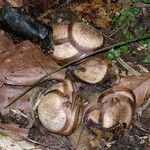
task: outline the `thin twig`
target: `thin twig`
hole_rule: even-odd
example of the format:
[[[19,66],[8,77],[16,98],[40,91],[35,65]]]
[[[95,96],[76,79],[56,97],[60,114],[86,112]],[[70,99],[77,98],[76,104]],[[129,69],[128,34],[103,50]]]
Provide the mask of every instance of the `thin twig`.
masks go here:
[[[137,77],[141,75],[140,73],[129,66],[124,60],[119,57],[118,59],[117,57],[117,61],[126,69],[131,73]]]
[[[60,67],[56,69],[51,72],[49,72],[38,80],[37,82],[33,83],[34,84],[30,87],[24,92],[17,97],[11,102],[2,108],[0,110],[6,109],[7,108],[12,105],[12,104],[18,100],[31,90],[36,86],[38,85],[48,77],[53,74],[67,67],[87,58],[91,56],[96,55],[102,52],[108,51],[108,50],[113,48],[118,47],[125,45],[127,45],[131,43],[136,42],[140,40],[142,40],[150,38],[150,35],[147,35],[149,36],[138,38],[133,40],[120,42],[116,44],[114,44],[104,48],[96,50],[96,51],[91,52],[84,56],[80,58],[74,60],[68,63],[67,63]]]
[[[113,33],[109,35],[109,39],[110,38],[114,35],[120,30],[123,28],[125,28],[123,27],[127,24],[123,24],[122,26],[117,28]]]
[[[108,39],[112,41],[116,41],[114,39],[109,36],[108,36],[102,32],[100,31],[98,31],[98,32]]]

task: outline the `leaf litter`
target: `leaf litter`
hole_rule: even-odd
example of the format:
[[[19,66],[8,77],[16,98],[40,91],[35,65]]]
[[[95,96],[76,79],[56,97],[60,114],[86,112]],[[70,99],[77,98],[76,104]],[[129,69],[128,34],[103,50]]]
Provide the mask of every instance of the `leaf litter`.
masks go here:
[[[91,128],[86,128],[84,125],[84,121],[79,126],[69,137],[62,136],[48,132],[40,123],[36,117],[36,121],[28,131],[28,128],[25,128],[29,137],[34,140],[37,140],[44,145],[45,144],[49,144],[50,140],[53,146],[47,149],[75,149],[79,150],[84,149],[118,149],[122,148],[124,149],[133,147],[137,147],[140,149],[148,149],[148,142],[149,126],[148,128],[149,117],[148,113],[150,109],[149,105],[142,110],[144,115],[140,120],[140,116],[136,114],[137,115],[132,122],[130,128],[125,130],[119,127],[117,131],[113,132],[106,131],[102,131],[95,126]],[[150,96],[150,76],[149,72],[145,73],[141,72],[141,76],[137,77],[131,76],[122,77],[116,85],[114,81],[105,81],[102,85],[98,84],[94,85],[89,85],[78,80],[77,83],[80,87],[80,94],[84,96],[89,102],[88,108],[96,103],[100,94],[106,90],[113,87],[126,88],[131,90],[135,94],[136,98],[136,108],[146,103],[146,102]],[[71,4],[70,7],[71,11],[77,15],[77,20],[82,20],[84,15],[88,22],[92,23],[96,26],[105,28],[110,26],[111,20],[111,16],[108,12],[110,9],[115,10],[111,12],[113,13],[118,12],[120,8],[120,3],[114,4],[110,4],[110,2],[102,7],[104,2],[95,0],[93,1],[76,4]],[[0,62],[4,69],[8,70],[9,65],[5,64],[6,59],[10,59],[12,61],[11,65],[12,69],[12,74],[17,71],[19,71],[15,69],[17,62],[14,62],[19,58],[27,58],[32,55],[32,56],[36,57],[39,47],[27,41],[25,44],[18,44],[20,45],[13,44],[11,40],[8,40],[6,36],[2,35],[0,42],[1,51],[0,52]],[[31,68],[32,70],[35,66],[33,62],[32,64],[26,67],[26,61],[22,62],[24,63],[19,63],[19,70],[21,66],[21,72],[18,74],[11,76],[9,84],[3,75],[1,75],[1,85],[2,85],[0,94],[5,104],[6,102],[5,98],[10,101],[10,97],[15,97],[9,94],[13,93],[19,94],[18,89],[25,90],[25,87],[33,84],[28,79],[22,80],[22,79],[26,78],[26,69]],[[25,123],[16,122],[11,123],[10,114],[7,113],[8,117],[8,120],[4,119],[6,116],[1,115],[1,124],[4,123],[6,124],[2,127],[6,129],[4,130],[9,130],[13,131],[21,128],[24,132],[24,127],[19,127],[14,124],[18,124],[21,125]],[[51,70],[51,67],[43,67],[43,61],[47,56],[40,53],[39,56],[42,57],[42,61],[37,61],[40,59],[35,59],[32,57],[37,63],[39,68],[45,73],[47,68]],[[22,104],[28,102],[30,94],[28,97],[19,101],[20,105],[17,105],[12,108],[16,110],[17,108],[25,111],[26,107],[30,110],[29,106]],[[25,50],[19,57],[19,50],[23,47],[30,50]],[[49,84],[45,82],[41,87],[45,87]],[[96,11],[97,16],[93,16],[93,11]],[[23,74],[23,78],[19,79],[18,76],[22,76]],[[100,19],[99,18],[100,15],[105,16]],[[50,86],[54,83],[49,82]],[[130,143],[131,147],[126,145]],[[144,126],[143,122],[148,125]],[[45,148],[46,150],[46,145],[41,148]],[[46,62],[46,66],[50,63]],[[36,74],[39,79],[41,77]],[[74,76],[72,80],[76,80]],[[30,53],[33,52],[35,48],[35,53]],[[4,33],[2,30],[1,32],[3,35]],[[33,51],[29,48],[32,47]],[[94,95],[93,92],[98,94]],[[29,57],[29,63],[31,58]],[[132,59],[129,60],[132,62]]]

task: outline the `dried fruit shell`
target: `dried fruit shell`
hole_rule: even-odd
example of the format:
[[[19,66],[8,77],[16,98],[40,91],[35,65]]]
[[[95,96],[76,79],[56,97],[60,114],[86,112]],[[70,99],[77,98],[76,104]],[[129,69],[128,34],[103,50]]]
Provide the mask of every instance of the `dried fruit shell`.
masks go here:
[[[54,51],[52,55],[54,59],[58,62],[62,64],[74,59],[78,58],[83,55],[98,48],[98,47],[102,46],[103,42],[103,36],[99,33],[92,27],[84,23],[75,22],[77,23],[62,22],[64,23],[61,23],[53,25],[53,41],[55,45],[54,46]]]
[[[130,124],[132,119],[133,113],[135,109],[135,96],[133,92],[128,89],[123,89],[119,88],[121,89],[110,89],[101,94],[99,98],[98,103],[96,106],[91,106],[93,107],[89,108],[85,114],[85,121],[87,125],[89,124],[94,126],[94,124],[98,125],[100,129],[108,130],[112,131],[111,130],[115,129],[116,126],[118,126],[118,124],[122,124],[125,123],[128,128]]]
[[[79,117],[80,114],[81,116],[82,102],[81,98],[77,97],[73,98],[73,95],[71,99],[69,98],[71,97],[65,97],[65,95],[61,92],[57,90],[54,90],[49,93],[48,92],[42,100],[38,107],[38,112],[39,118],[41,122],[46,128],[52,132],[60,134],[65,135],[71,134],[76,128],[79,122],[80,122]],[[73,101],[73,103],[70,102]]]
[[[94,84],[97,83],[102,82],[110,78],[112,69],[110,68],[112,67],[111,62],[105,59],[100,58],[96,57],[92,57],[88,59],[83,62],[76,67],[75,67],[74,71],[74,75],[79,79],[82,81],[86,82],[90,84]]]

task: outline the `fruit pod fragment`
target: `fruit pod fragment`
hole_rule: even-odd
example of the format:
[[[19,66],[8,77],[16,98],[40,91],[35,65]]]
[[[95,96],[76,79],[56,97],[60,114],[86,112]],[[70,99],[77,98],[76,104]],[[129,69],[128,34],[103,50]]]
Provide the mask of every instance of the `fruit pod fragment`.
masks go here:
[[[98,83],[103,82],[109,79],[113,76],[114,68],[112,64],[113,63],[107,60],[108,59],[104,59],[101,57],[93,57],[89,58],[77,66],[75,68],[74,66],[73,73],[75,76],[76,77],[82,81],[90,84],[94,84]]]
[[[74,83],[68,79],[67,78],[64,82],[56,83],[58,84],[54,85],[50,89],[40,96],[38,97],[37,102],[38,103],[37,108],[38,115],[40,122],[50,131],[59,134],[64,135],[68,135],[72,133],[77,127],[80,122],[82,113],[82,108],[83,106],[81,97],[76,94],[76,90],[74,86]]]
[[[85,112],[85,116],[84,119],[87,126],[95,126],[102,130],[111,131],[113,131],[118,125],[122,125],[124,124],[127,128],[130,125],[135,108],[135,97],[134,93],[131,90],[124,88],[117,89],[113,88],[111,89],[109,89],[102,93],[99,97],[97,105],[91,107]]]
[[[103,36],[95,29],[91,26],[84,23],[74,22],[76,23],[65,22],[61,22],[63,23],[58,23],[53,25],[53,34],[54,50],[52,55],[58,63],[64,64],[71,60],[73,60],[79,58],[84,55],[102,46],[103,42]]]

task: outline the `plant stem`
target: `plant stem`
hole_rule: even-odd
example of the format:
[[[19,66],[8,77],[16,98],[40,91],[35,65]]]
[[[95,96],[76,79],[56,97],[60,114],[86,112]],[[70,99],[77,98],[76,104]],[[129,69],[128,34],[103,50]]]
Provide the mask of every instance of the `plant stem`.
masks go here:
[[[91,52],[84,56],[80,58],[74,60],[68,63],[67,63],[51,72],[49,72],[44,76],[42,77],[32,85],[24,92],[17,97],[11,102],[2,108],[0,109],[2,110],[8,108],[10,106],[22,97],[36,86],[38,85],[48,77],[53,74],[65,68],[78,62],[87,58],[91,56],[96,55],[102,52],[108,51],[108,50],[113,48],[118,47],[125,45],[127,45],[131,43],[146,39],[150,38],[150,35],[143,37],[128,41],[125,41],[114,44],[104,48],[99,49],[95,51]]]
[[[125,62],[124,61],[124,60],[119,57],[119,58],[116,59],[123,67],[135,76],[137,77],[141,75],[141,73],[140,73],[131,67]]]

